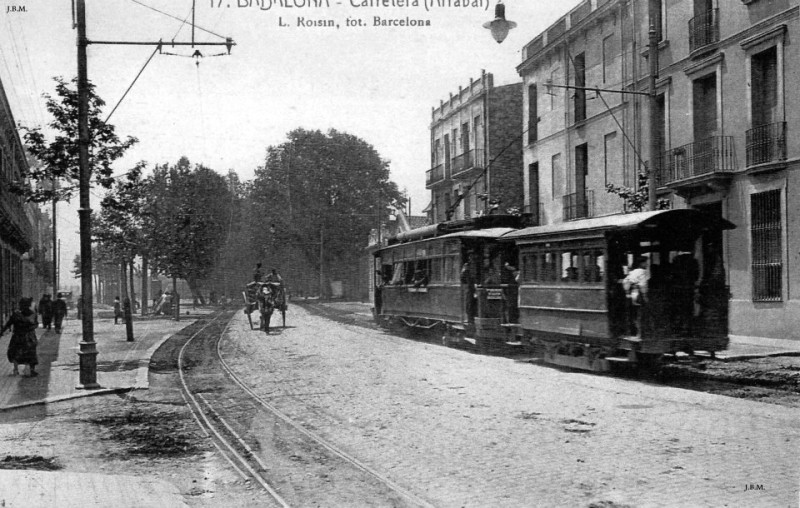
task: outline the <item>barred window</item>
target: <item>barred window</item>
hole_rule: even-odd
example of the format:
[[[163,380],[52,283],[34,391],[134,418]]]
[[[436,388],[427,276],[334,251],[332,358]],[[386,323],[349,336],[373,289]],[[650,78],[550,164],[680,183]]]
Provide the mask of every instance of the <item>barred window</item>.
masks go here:
[[[782,238],[781,201],[780,190],[774,190],[751,195],[751,230],[753,301],[780,301],[782,297]]]

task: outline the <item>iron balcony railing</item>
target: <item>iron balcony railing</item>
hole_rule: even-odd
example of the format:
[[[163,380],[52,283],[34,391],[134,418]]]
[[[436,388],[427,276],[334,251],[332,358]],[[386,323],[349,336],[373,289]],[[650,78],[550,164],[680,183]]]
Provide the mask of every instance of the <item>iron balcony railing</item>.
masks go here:
[[[475,149],[473,150],[469,150],[460,155],[457,156],[452,159],[452,176],[454,177],[460,173],[467,171],[474,168],[483,168],[484,150],[482,149]]]
[[[718,9],[712,9],[704,13],[694,17],[689,22],[689,33],[690,53],[694,51],[719,41],[720,34],[719,29],[719,18]]]
[[[672,149],[664,153],[660,158],[658,172],[658,184],[663,185],[707,174],[734,171],[736,167],[733,136],[714,136],[703,140]]]
[[[778,122],[776,123],[762,125],[746,131],[746,163],[748,167],[755,165],[776,161],[786,160],[786,122]]]
[[[526,217],[525,218],[525,223],[526,227],[536,226],[541,225],[541,220],[543,217],[543,206],[542,202],[537,204],[530,205],[525,205],[523,208],[523,213]]]
[[[592,217],[594,214],[594,195],[592,190],[587,190],[581,193],[575,193],[563,196],[563,220],[566,221]]]
[[[0,212],[12,227],[16,227],[20,234],[27,238],[30,234],[30,222],[24,211],[22,197],[16,194],[11,191],[11,181],[4,175],[0,173]]]
[[[439,164],[426,172],[426,185],[430,185],[444,180],[444,164]]]

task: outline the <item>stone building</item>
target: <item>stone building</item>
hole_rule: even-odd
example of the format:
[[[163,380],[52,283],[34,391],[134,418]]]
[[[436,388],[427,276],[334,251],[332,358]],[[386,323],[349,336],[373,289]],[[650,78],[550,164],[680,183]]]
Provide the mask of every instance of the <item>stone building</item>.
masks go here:
[[[726,280],[730,287],[730,334],[800,340],[797,330],[800,323],[800,273],[794,265],[800,257],[800,230],[795,226],[800,218],[800,195],[793,190],[800,184],[800,138],[790,134],[800,127],[800,102],[790,89],[798,76],[800,21],[800,0],[679,0],[659,1],[654,25],[659,42],[656,116],[657,154],[649,153],[650,97],[632,92],[648,92],[648,0],[585,0],[525,46],[518,70],[524,85],[524,129],[529,133],[524,152],[525,205],[542,211],[542,224],[625,211],[620,197],[605,192],[606,184],[637,186],[637,174],[654,161],[659,197],[668,200],[673,208],[693,207],[725,217],[738,228],[705,242],[701,262],[707,269],[712,257],[721,256],[727,267]],[[579,90],[548,85],[586,86],[592,90]],[[601,89],[628,91],[624,95]]]
[[[522,83],[494,87],[492,74],[483,72],[478,80],[471,80],[466,88],[459,87],[459,91],[440,103],[439,107],[432,110],[431,137],[431,168],[426,175],[426,187],[431,190],[431,202],[429,214],[434,223],[449,219],[461,219],[497,211],[504,212],[511,208],[522,209],[523,202],[521,166],[522,162],[520,136],[522,129]]]
[[[37,297],[45,288],[40,267],[44,265],[45,253],[42,247],[39,228],[42,223],[38,208],[34,205],[25,203],[21,197],[11,192],[12,182],[20,182],[28,166],[24,146],[19,136],[10,105],[1,81],[0,83],[0,318],[4,321],[17,307],[18,300],[23,296]]]

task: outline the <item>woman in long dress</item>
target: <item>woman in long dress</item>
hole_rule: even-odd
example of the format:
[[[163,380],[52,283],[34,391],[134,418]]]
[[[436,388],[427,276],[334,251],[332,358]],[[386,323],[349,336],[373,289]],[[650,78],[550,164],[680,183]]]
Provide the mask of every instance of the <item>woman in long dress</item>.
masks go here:
[[[23,364],[28,364],[31,378],[39,375],[34,369],[38,363],[37,350],[38,340],[36,336],[36,329],[38,325],[36,312],[31,309],[32,303],[32,298],[22,298],[19,303],[19,310],[14,312],[0,331],[0,337],[7,330],[13,327],[12,336],[10,340],[7,352],[7,358],[13,365],[12,375],[19,375],[18,365]]]

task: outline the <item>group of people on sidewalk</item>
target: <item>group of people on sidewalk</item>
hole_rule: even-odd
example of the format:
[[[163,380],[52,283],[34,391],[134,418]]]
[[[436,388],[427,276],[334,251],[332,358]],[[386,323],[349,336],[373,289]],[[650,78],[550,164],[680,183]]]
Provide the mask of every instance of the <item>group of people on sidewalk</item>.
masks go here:
[[[54,302],[50,294],[43,295],[37,307],[33,309],[33,298],[27,297],[20,299],[17,310],[13,312],[5,324],[0,329],[0,337],[9,329],[13,330],[7,351],[7,359],[13,365],[12,376],[20,375],[19,365],[27,365],[27,372],[23,372],[23,376],[34,377],[38,376],[36,369],[38,362],[37,348],[38,340],[36,333],[39,324],[38,315],[42,316],[42,327],[49,330],[54,324],[56,333],[61,333],[63,320],[67,313],[67,306],[65,298],[60,292]]]
[[[40,300],[38,306],[37,311],[41,316],[43,328],[50,330],[54,324],[56,333],[61,333],[63,320],[67,314],[67,304],[64,295],[58,292],[56,300],[52,300],[51,294],[44,294]]]

